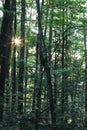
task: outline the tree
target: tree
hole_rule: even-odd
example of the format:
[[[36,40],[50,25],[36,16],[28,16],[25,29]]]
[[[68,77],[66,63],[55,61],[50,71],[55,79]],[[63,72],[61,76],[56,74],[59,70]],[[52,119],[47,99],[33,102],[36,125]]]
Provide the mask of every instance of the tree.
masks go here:
[[[4,6],[4,12],[2,24],[1,28],[0,43],[0,67],[1,65],[0,74],[0,84],[1,88],[0,95],[0,104],[1,102],[0,107],[0,121],[2,121],[3,117],[4,102],[4,98],[5,84],[6,76],[7,78],[9,70],[9,66],[10,50],[11,44],[12,30],[13,14],[13,3],[10,2],[10,0],[9,1],[5,1]]]
[[[25,42],[25,6],[26,2],[27,1],[23,0],[21,2],[21,9],[22,7],[21,12],[22,10],[21,15],[21,38],[22,46],[20,48],[20,52],[19,67],[19,72],[18,87],[18,111],[21,115],[23,112],[23,87],[24,83],[23,85],[24,81],[23,83],[24,75],[24,48],[25,44],[24,46]]]
[[[87,120],[86,116],[87,108],[87,85],[86,80],[87,76],[86,71],[87,67],[86,46],[86,29],[87,21],[86,16],[87,12],[86,8],[87,4],[86,0],[82,1],[83,0],[50,0],[41,0],[43,1],[38,0],[34,1],[30,0],[18,0],[7,1],[3,1],[0,9],[4,15],[0,19],[0,24],[2,20],[0,42],[0,85],[1,89],[0,94],[0,120],[3,120],[0,125],[0,130],[2,126],[10,127],[6,129],[13,129],[13,125],[18,128],[20,125],[20,129],[37,129],[35,130],[43,129],[47,130],[52,129],[52,130],[57,129],[79,129],[83,127],[87,127],[86,124]],[[19,39],[21,44],[17,46],[15,41]],[[14,42],[15,44],[10,45]]]
[[[43,37],[43,33],[41,19],[42,19],[41,15],[40,6],[40,2],[36,0],[37,11],[38,17],[38,44],[39,48],[40,62],[42,64],[44,68],[45,74],[46,72],[47,81],[48,89],[47,87],[48,94],[49,104],[50,108],[51,116],[52,125],[55,126],[55,119],[54,108],[53,93],[52,85],[51,76],[51,72],[48,59],[47,55],[46,48]]]

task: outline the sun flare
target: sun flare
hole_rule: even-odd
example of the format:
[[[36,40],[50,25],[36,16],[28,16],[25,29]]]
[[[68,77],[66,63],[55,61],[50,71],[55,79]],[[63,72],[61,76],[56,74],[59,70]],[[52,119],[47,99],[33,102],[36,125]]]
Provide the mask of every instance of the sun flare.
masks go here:
[[[20,45],[21,43],[21,39],[19,37],[15,37],[14,40],[14,44],[16,45]]]

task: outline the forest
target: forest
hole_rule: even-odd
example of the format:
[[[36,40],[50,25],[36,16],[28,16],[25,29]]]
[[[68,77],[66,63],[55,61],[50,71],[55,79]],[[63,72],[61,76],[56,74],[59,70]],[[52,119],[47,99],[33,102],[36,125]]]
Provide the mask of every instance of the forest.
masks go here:
[[[0,130],[87,130],[87,0],[0,0]]]

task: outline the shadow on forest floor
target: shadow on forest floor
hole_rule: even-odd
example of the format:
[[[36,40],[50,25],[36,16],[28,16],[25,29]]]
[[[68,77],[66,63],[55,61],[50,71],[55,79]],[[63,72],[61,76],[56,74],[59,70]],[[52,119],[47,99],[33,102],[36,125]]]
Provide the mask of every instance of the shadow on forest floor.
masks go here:
[[[49,124],[42,124],[44,125],[40,124],[39,125],[39,130],[87,130],[87,128],[79,128],[75,126],[71,125],[65,125],[61,124],[63,125],[58,125],[53,129],[51,125]],[[0,130],[35,130],[35,124],[32,124],[28,122],[22,122],[21,127],[18,127],[21,125],[17,124],[19,125],[15,124],[13,125],[15,126],[11,125],[5,126],[1,124],[0,125]]]
[[[25,127],[21,129],[19,127],[9,126],[7,127],[3,127],[5,128],[0,127],[0,130],[35,130],[34,126],[30,127]],[[67,128],[69,129],[62,127],[63,128],[56,127],[55,130],[87,130],[87,128],[80,128],[76,127],[71,129],[72,128]],[[43,127],[45,126],[41,126],[40,125],[39,130],[52,130],[52,128],[47,126]]]

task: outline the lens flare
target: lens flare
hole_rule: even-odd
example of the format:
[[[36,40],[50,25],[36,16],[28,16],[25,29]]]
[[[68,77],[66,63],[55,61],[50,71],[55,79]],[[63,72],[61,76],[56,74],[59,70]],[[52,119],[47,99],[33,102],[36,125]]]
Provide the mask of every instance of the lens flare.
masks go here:
[[[15,37],[14,42],[14,43],[16,46],[21,44],[21,39],[19,37]]]

